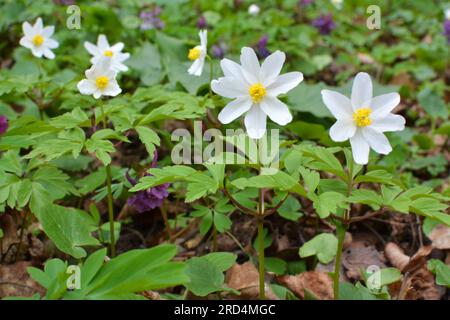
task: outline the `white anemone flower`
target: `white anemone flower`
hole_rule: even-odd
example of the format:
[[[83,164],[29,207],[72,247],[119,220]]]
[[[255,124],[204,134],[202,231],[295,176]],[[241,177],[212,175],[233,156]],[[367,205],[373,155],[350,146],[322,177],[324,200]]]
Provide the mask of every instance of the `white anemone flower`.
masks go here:
[[[24,35],[20,40],[20,45],[31,50],[32,54],[36,57],[40,58],[43,56],[49,59],[54,59],[55,55],[51,49],[56,49],[60,44],[55,40],[51,38],[54,32],[55,26],[48,26],[44,27],[43,24],[42,19],[39,17],[33,26],[30,23],[26,22],[23,23],[22,27]]]
[[[77,86],[81,94],[88,95],[93,95],[95,99],[99,99],[102,95],[107,96],[116,96],[122,91],[116,80],[117,72],[111,68],[111,62],[110,58],[104,58],[95,64],[89,69],[85,71],[86,78],[80,81]]]
[[[221,67],[225,76],[211,82],[211,87],[214,92],[224,97],[234,99],[223,108],[219,114],[218,118],[221,123],[227,124],[246,113],[244,121],[247,132],[250,138],[257,139],[261,138],[264,134],[266,130],[266,116],[279,125],[285,125],[293,120],[288,108],[284,103],[277,99],[278,95],[286,93],[298,85],[303,79],[303,74],[300,72],[291,72],[281,75],[279,75],[285,60],[285,54],[280,51],[276,51],[266,58],[261,66],[253,49],[244,46],[241,51],[240,61],[241,65],[227,59],[221,60]]]
[[[450,8],[447,8],[444,12],[446,20],[450,20]]]
[[[343,0],[331,0],[331,2],[337,9],[341,9],[343,4]]]
[[[130,53],[121,53],[124,47],[124,43],[120,42],[110,46],[108,41],[105,35],[99,34],[97,41],[97,46],[87,41],[84,44],[87,51],[93,56],[90,60],[92,64],[98,63],[102,58],[107,57],[111,59],[111,68],[118,72],[123,71],[127,71],[128,67],[122,63],[130,57]]]
[[[260,10],[260,7],[259,6],[255,4],[251,4],[248,9],[248,13],[251,15],[255,16],[259,14]]]
[[[200,40],[200,45],[193,48],[189,50],[188,56],[189,60],[194,61],[188,70],[189,74],[197,76],[201,76],[203,69],[205,60],[207,53],[207,30],[200,30],[199,34]]]
[[[372,92],[372,82],[370,76],[366,73],[357,73],[357,75],[354,80],[350,99],[338,92],[327,90],[321,90],[323,101],[332,114],[337,120],[335,124],[331,127],[329,133],[332,140],[338,142],[343,142],[350,138],[350,143],[352,148],[353,158],[357,164],[367,164],[370,148],[380,154],[388,154],[392,151],[392,147],[383,132],[390,132],[403,130],[405,126],[405,119],[401,116],[390,113],[400,102],[400,95],[394,92],[373,97]]]

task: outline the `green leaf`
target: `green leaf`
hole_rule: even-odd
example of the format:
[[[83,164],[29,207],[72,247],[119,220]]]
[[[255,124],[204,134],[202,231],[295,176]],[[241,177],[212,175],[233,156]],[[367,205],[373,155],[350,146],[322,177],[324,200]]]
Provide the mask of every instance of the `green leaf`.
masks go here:
[[[84,211],[78,210],[57,205],[47,205],[39,209],[37,216],[44,230],[44,231],[50,239],[54,242],[58,249],[76,258],[81,258],[86,256],[86,253],[82,246],[94,246],[99,245],[98,240],[92,237],[91,233],[94,227],[93,222]]]
[[[214,214],[214,224],[217,230],[221,233],[222,233],[230,229],[232,224],[232,222],[229,217],[223,214],[216,212]]]
[[[188,260],[186,272],[190,280],[187,286],[188,290],[194,293],[195,295],[203,297],[211,293],[223,290],[224,276],[222,272],[215,264],[211,262],[207,259],[202,257],[195,257]]]
[[[212,212],[210,211],[204,215],[200,224],[199,229],[201,235],[204,236],[209,231],[211,227],[213,222],[213,219]]]
[[[437,118],[439,117],[445,120],[449,119],[448,118],[448,110],[446,106],[444,101],[441,96],[429,87],[427,87],[420,91],[417,97],[419,102],[423,107],[428,114],[433,118]]]
[[[160,139],[158,135],[157,135],[155,131],[145,126],[138,126],[134,128],[137,132],[141,141],[145,146],[149,154],[152,158],[155,149],[155,145],[158,146],[160,145]]]
[[[111,158],[110,153],[114,152],[115,150],[114,146],[111,141],[107,140],[89,139],[86,142],[86,147],[88,152],[92,153],[96,154],[95,155],[103,164],[105,166],[109,165],[111,162]]]
[[[321,233],[305,243],[302,246],[299,250],[299,255],[303,258],[315,255],[317,255],[318,260],[322,263],[327,264],[332,261],[336,254],[338,242],[337,238],[333,235],[328,233]]]
[[[192,175],[198,172],[191,167],[180,165],[175,165],[173,166],[167,166],[163,168],[154,168],[147,171],[153,176],[145,176],[140,179],[137,185],[136,185],[128,191],[133,192],[149,189],[149,188],[169,182],[174,182],[178,180],[184,180],[191,175]]]
[[[441,261],[436,259],[432,259],[428,261],[428,269],[436,275],[436,284],[450,288],[450,267]]]
[[[278,208],[278,212],[280,216],[288,220],[295,221],[297,221],[303,214],[298,210],[302,207],[301,206],[298,200],[294,197],[290,195],[289,195],[285,202]]]
[[[332,213],[337,214],[338,208],[346,208],[345,201],[345,196],[340,193],[332,191],[328,191],[330,192],[325,192],[317,196],[315,195],[311,195],[311,199],[313,200],[313,207],[315,208],[316,212],[319,216],[319,217],[323,219],[328,217]]]
[[[51,119],[50,124],[57,128],[65,129],[69,129],[77,127],[86,127],[90,126],[90,122],[89,118],[86,113],[78,107],[71,111]]]
[[[227,270],[232,267],[232,265],[236,262],[237,256],[235,254],[227,252],[215,252],[203,256],[202,258],[206,259],[211,263],[217,267],[221,272],[225,272]]]
[[[370,206],[375,210],[378,210],[383,202],[382,201],[382,197],[375,192],[376,191],[365,189],[356,189],[358,190],[353,190],[351,196],[347,198],[347,201],[351,203],[357,203],[366,204]]]
[[[278,258],[272,257],[266,257],[265,260],[265,266],[267,270],[267,271],[272,272],[277,275],[281,275],[285,274],[287,269],[287,265],[286,261],[283,260]]]

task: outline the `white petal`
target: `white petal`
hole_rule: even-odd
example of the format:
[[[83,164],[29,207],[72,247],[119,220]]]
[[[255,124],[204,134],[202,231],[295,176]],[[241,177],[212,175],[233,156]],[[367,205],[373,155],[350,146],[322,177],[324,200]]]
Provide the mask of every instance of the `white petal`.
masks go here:
[[[198,59],[194,61],[191,66],[188,70],[188,72],[189,74],[198,76],[201,74],[203,65],[201,59]]]
[[[281,94],[285,94],[286,93],[297,86],[303,79],[303,74],[300,72],[291,72],[278,76],[274,82],[266,88],[268,94],[272,96],[277,96]]]
[[[43,50],[41,46],[39,47],[37,47],[33,45],[31,48],[32,54],[36,57],[41,58],[43,54]]]
[[[352,108],[350,99],[338,92],[329,90],[322,90],[321,92],[323,101],[326,106],[336,119],[341,120],[347,120],[352,119],[353,114],[353,110]]]
[[[43,54],[46,58],[50,59],[54,59],[55,57],[55,55],[50,49],[46,48],[43,50]]]
[[[121,93],[121,89],[117,83],[116,81],[110,81],[110,82],[106,88],[104,89],[102,94],[104,95],[111,96],[116,96]]]
[[[246,115],[244,121],[247,132],[249,137],[253,139],[260,139],[264,134],[266,130],[266,114],[262,111],[258,105],[254,104]]]
[[[388,115],[400,102],[400,95],[397,93],[390,93],[382,95],[373,98],[370,104],[371,109],[372,108],[373,112],[371,115],[371,119],[374,119]]]
[[[260,71],[260,66],[255,52],[252,48],[246,47],[242,47],[240,59],[243,72],[244,76],[250,84],[254,84],[260,82],[260,77],[259,79]]]
[[[50,49],[54,49],[58,47],[59,45],[59,44],[56,40],[49,38],[47,39],[45,39],[45,43],[46,47]]]
[[[266,58],[264,62],[262,63],[260,73],[260,78],[262,81],[264,86],[269,86],[277,77],[280,73],[286,58],[285,53],[277,50]]]
[[[354,160],[357,164],[359,164],[363,165],[368,163],[368,159],[369,153],[370,150],[369,145],[365,140],[360,130],[357,130],[354,136],[350,138],[350,143],[352,148],[352,152]]]
[[[93,81],[86,79],[84,79],[79,82],[78,81],[77,87],[81,94],[88,95],[90,95],[94,93],[97,89],[95,84]]]
[[[405,126],[405,118],[399,115],[389,114],[386,117],[373,119],[371,124],[370,127],[378,131],[379,132],[387,132],[400,131],[404,130]]]
[[[25,21],[22,25],[23,32],[25,36],[29,37],[33,37],[35,34],[34,30],[31,24],[30,23]]]
[[[334,123],[334,124],[330,129],[329,133],[332,140],[336,142],[341,142],[345,141],[354,136],[355,133],[357,128],[353,121],[349,120],[339,120]]]
[[[128,67],[124,64],[121,63],[117,61],[112,65],[113,70],[114,69],[115,70],[124,72],[128,70]]]
[[[114,53],[118,53],[118,52],[122,51],[122,50],[124,47],[124,43],[120,42],[117,43],[110,47],[110,50],[114,52]]]
[[[241,97],[227,104],[221,111],[218,116],[219,121],[223,124],[227,124],[231,122],[236,119],[251,108],[252,105],[252,101],[248,98]]]
[[[93,96],[95,99],[99,99],[102,95],[102,92],[100,90],[96,90],[93,94]]]
[[[270,96],[266,96],[260,103],[260,107],[269,118],[274,122],[278,124],[283,126],[292,121],[292,116],[287,106],[282,102],[276,98]]]
[[[94,56],[100,54],[99,50],[98,50],[97,46],[87,41],[85,41],[84,44],[84,46],[89,53]]]
[[[224,75],[227,77],[232,77],[236,79],[243,79],[243,75],[241,66],[237,63],[231,60],[225,58],[220,61],[220,64]]]
[[[130,54],[128,53],[117,53],[115,57],[116,60],[120,62],[126,61],[130,56]]]
[[[235,98],[244,96],[248,96],[248,92],[246,87],[244,87],[238,83],[232,78],[228,77],[223,77],[216,80],[211,81],[211,89],[217,94],[227,98]]]
[[[19,42],[20,44],[21,45],[26,48],[31,49],[33,45],[32,41],[27,37],[25,37],[25,36],[21,38]]]
[[[372,93],[372,82],[370,77],[367,73],[361,72],[356,75],[354,80],[352,89],[351,98],[352,105],[354,110],[365,107],[368,107],[371,100],[373,96]]]
[[[54,32],[55,28],[54,26],[47,26],[42,29],[42,35],[44,38],[48,38],[52,36]]]
[[[98,36],[97,45],[97,46],[100,52],[102,53],[110,48],[108,41],[105,35],[101,34]]]
[[[200,42],[202,47],[206,48],[207,46],[207,30],[200,30],[199,32]]]
[[[383,154],[387,154],[391,152],[392,148],[388,140],[384,134],[379,132],[374,129],[370,127],[365,127],[361,129],[361,130],[364,137],[372,149],[378,153]]]
[[[39,16],[36,21],[33,27],[35,32],[39,34],[41,34],[43,29],[43,23],[41,18]]]

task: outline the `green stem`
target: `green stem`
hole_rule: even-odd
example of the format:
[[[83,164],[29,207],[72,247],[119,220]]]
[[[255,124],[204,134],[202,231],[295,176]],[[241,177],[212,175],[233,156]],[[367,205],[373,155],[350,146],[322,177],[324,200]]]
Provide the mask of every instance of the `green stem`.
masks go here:
[[[265,272],[264,241],[264,228],[263,230],[264,218],[263,214],[264,212],[264,190],[260,188],[259,197],[259,204],[258,208],[259,212],[259,216],[257,217],[258,229],[258,254],[259,276],[259,296],[260,300],[265,300]]]
[[[217,229],[214,224],[213,229],[213,236],[212,251],[215,252],[217,251],[217,238],[218,234],[217,233]]]
[[[336,233],[337,231],[338,244],[336,257],[335,262],[335,267],[333,277],[334,298],[335,300],[339,300],[339,283],[341,264],[341,260],[343,248],[344,238],[345,240],[346,227],[342,224],[339,222],[335,225],[337,226]]]
[[[206,57],[208,60],[210,67],[210,73],[209,90],[209,98],[212,98],[212,92],[211,83],[213,79],[213,65],[211,57],[208,55],[206,55]]]
[[[168,235],[169,242],[172,242],[172,234],[168,217],[166,209],[166,201],[165,199],[163,203],[160,208],[160,209],[164,222],[166,230],[166,231]]]
[[[111,257],[115,257],[116,253],[115,243],[114,220],[113,195],[112,197],[112,185],[111,164],[106,165],[106,175],[107,191],[108,209],[108,213],[110,232],[110,253]],[[101,101],[100,105],[103,121],[103,128],[106,129],[107,127],[107,120],[106,115],[104,111],[103,103]]]
[[[110,164],[106,166],[106,168],[107,188],[108,196],[108,215],[109,219],[110,235],[110,253],[112,258],[116,256],[115,243],[114,222],[113,200],[112,194],[111,179],[111,166]]]

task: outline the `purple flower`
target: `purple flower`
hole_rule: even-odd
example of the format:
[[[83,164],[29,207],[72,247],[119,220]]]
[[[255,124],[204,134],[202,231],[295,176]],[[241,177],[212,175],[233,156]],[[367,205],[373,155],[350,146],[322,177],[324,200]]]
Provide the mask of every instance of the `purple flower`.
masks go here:
[[[199,29],[203,29],[207,28],[207,23],[206,19],[204,15],[200,16],[197,22],[197,28]]]
[[[8,127],[8,118],[5,116],[1,115],[0,118],[0,134],[4,134],[7,131]]]
[[[142,190],[135,193],[136,194],[128,199],[128,205],[135,207],[138,212],[141,213],[149,211],[157,207],[161,206],[165,198],[167,198],[169,194],[167,190],[170,184],[166,183],[161,185],[150,188],[146,190]],[[129,171],[125,174],[127,179],[132,185],[136,185],[137,181],[129,175]],[[156,167],[157,159],[157,153],[155,149],[154,158],[151,165],[152,168]],[[145,176],[150,176],[152,175],[146,172]]]
[[[257,44],[257,50],[259,57],[259,58],[263,59],[267,57],[272,53],[267,49],[268,35],[265,35],[261,37]]]
[[[65,5],[67,6],[75,4],[77,2],[74,0],[54,0],[54,3],[58,5]]]
[[[444,26],[444,33],[443,31],[444,36],[448,37],[447,38],[448,43],[450,44],[450,20],[446,20],[444,23],[443,28]]]
[[[212,55],[214,57],[219,59],[223,59],[227,51],[227,46],[222,42],[217,43],[219,44],[214,44],[211,49]]]
[[[312,26],[316,27],[322,35],[326,35],[330,34],[333,29],[335,29],[336,26],[333,20],[332,14],[325,15],[323,14],[311,22]]]
[[[303,7],[306,6],[307,6],[313,3],[314,0],[299,0],[298,4]]]
[[[148,11],[142,11],[140,14],[140,18],[142,21],[141,26],[141,30],[156,29],[162,29],[165,27],[165,23],[159,17],[161,13],[161,8],[156,6],[152,10]]]

